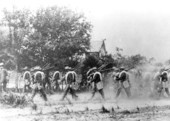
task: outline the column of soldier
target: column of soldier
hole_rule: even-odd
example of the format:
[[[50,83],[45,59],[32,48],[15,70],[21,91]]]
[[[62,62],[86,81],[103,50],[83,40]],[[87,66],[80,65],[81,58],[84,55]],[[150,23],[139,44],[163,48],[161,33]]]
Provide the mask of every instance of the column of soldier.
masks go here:
[[[77,100],[78,98],[76,91],[79,87],[79,85],[77,82],[77,75],[75,71],[70,67],[66,66],[68,67],[65,67],[65,71],[66,71],[63,77],[61,77],[61,73],[58,71],[54,72],[52,77],[50,79],[50,72],[53,68],[43,69],[35,69],[30,71],[28,68],[24,68],[24,70],[22,74],[22,79],[24,83],[23,92],[25,93],[29,90],[33,91],[32,92],[31,98],[32,102],[34,98],[37,93],[40,93],[44,100],[46,101],[48,100],[45,89],[47,89],[48,88],[50,93],[54,93],[52,91],[60,89],[60,85],[62,85],[62,88],[64,88],[64,92],[62,98],[59,100],[63,101],[66,97],[68,93],[70,93],[73,99]],[[128,71],[123,67],[120,68],[113,68],[112,78],[118,85],[118,86],[115,99],[116,98],[118,98],[123,89],[126,93],[127,97],[131,97],[131,84]],[[104,100],[105,100],[104,89],[102,75],[100,71],[95,67],[91,68],[91,70],[90,68],[86,74],[87,78],[87,86],[91,85],[92,87],[92,95],[90,99],[90,100],[95,96],[96,92],[99,92]],[[163,91],[164,90],[169,97],[170,95],[169,90],[168,85],[169,87],[168,74],[168,70],[166,70],[162,68],[154,75],[154,93],[158,95],[160,97]],[[0,63],[1,81],[1,82],[3,86],[3,91],[6,91],[6,86],[8,82],[7,76],[8,76],[6,69],[2,66],[4,65]],[[63,87],[64,83],[65,87]]]

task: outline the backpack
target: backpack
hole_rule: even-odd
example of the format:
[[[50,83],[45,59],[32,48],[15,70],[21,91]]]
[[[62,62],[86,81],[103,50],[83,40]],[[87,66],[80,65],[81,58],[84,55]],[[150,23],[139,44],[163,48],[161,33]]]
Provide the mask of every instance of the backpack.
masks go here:
[[[122,82],[126,81],[128,79],[128,75],[126,71],[123,71],[119,73],[119,80]]]
[[[161,76],[160,76],[162,81],[165,82],[169,81],[168,80],[168,74],[165,70],[164,72],[162,72]]]

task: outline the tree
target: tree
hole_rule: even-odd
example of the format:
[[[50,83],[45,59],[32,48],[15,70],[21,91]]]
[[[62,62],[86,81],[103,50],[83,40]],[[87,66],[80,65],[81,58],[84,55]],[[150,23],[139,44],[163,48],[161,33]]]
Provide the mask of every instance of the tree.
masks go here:
[[[139,54],[130,56],[121,55],[123,54],[121,53],[123,50],[123,49],[116,47],[116,54],[113,56],[115,65],[118,67],[123,66],[127,67],[128,69],[133,68],[134,68],[143,64],[149,63],[148,62],[148,61],[146,57]]]
[[[7,44],[5,44],[5,42],[0,43],[5,46],[2,48],[6,54],[10,57],[10,60],[14,65],[15,63],[16,71],[19,71],[20,67],[21,66],[23,61],[21,57],[22,57],[21,48],[24,46],[25,42],[25,38],[27,38],[31,32],[32,27],[31,29],[30,25],[31,25],[30,21],[32,17],[30,11],[25,9],[21,11],[14,8],[12,12],[6,10],[2,11],[4,12],[4,17],[2,21],[2,25],[8,28],[9,29],[8,35],[5,39],[5,40]]]
[[[43,8],[39,9],[34,13],[29,10],[14,10],[10,12],[6,10],[4,12],[5,17],[4,18],[4,25],[8,26],[9,30],[9,37],[7,38],[9,43],[7,46],[9,51],[8,52],[12,54],[16,58],[16,62],[20,69],[25,66],[32,67],[36,65],[42,66],[48,63],[52,64],[56,63],[59,67],[59,68],[63,68],[66,64],[74,67],[79,61],[79,56],[81,55],[89,49],[90,39],[91,25],[86,19],[83,14],[76,13],[71,10],[66,8],[54,6],[54,7]]]
[[[91,26],[87,21],[86,23],[85,18],[82,14],[78,14],[66,8],[59,8],[55,6],[54,7],[50,7],[45,9],[39,9],[36,14],[34,19],[34,23],[35,33],[36,34],[40,36],[32,38],[35,40],[42,40],[38,43],[43,43],[40,47],[41,53],[40,52],[41,57],[44,57],[43,64],[48,62],[53,63],[58,63],[58,65],[60,65],[62,61],[63,65],[62,66],[66,64],[71,63],[70,61],[74,61],[76,57],[84,53],[89,48],[90,36]]]

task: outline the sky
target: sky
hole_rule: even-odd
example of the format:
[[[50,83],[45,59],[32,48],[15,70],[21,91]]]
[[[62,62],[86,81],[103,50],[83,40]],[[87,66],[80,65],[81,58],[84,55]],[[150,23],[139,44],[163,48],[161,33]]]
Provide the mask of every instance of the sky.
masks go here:
[[[68,7],[78,12],[83,12],[87,18],[87,22],[88,20],[93,25],[92,34],[92,41],[97,41],[105,39],[106,47],[108,53],[115,53],[115,47],[119,47],[123,49],[123,55],[129,55],[140,54],[145,56],[149,58],[154,57],[158,61],[163,62],[166,60],[170,59],[170,2],[163,0],[0,0],[0,9],[6,8],[11,10],[14,6],[18,8],[28,8],[34,10],[40,7],[45,7],[55,5]]]

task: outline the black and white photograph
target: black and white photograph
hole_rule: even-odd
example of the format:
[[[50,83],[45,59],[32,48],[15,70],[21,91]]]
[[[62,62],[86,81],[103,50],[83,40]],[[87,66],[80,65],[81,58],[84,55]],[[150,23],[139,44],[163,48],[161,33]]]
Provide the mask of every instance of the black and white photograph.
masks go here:
[[[1,0],[0,3],[0,121],[170,121],[170,1],[166,0]]]

